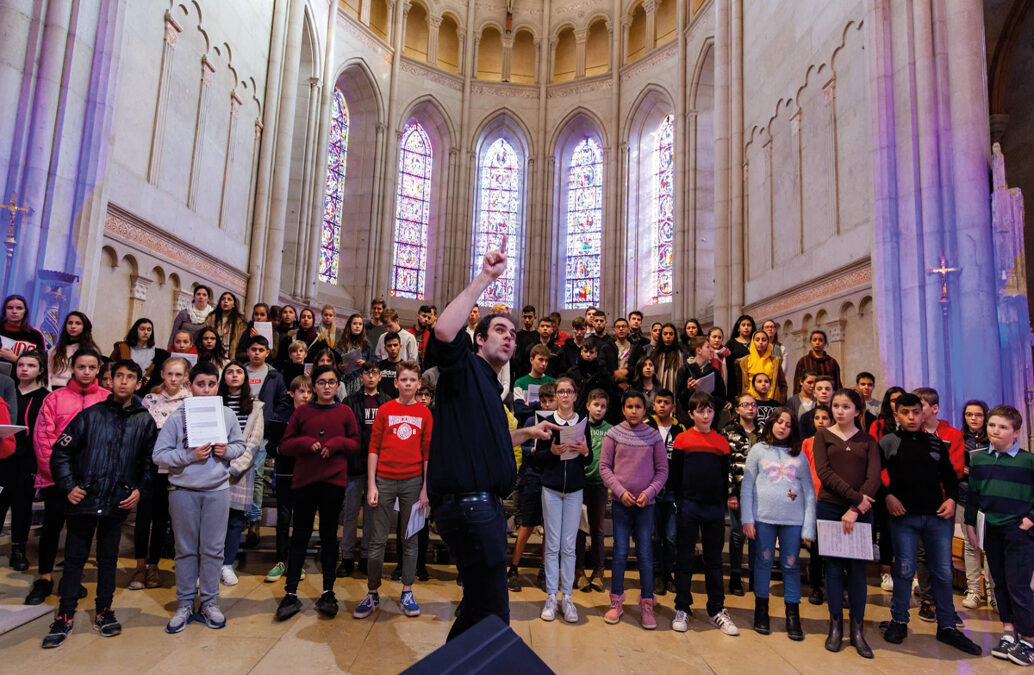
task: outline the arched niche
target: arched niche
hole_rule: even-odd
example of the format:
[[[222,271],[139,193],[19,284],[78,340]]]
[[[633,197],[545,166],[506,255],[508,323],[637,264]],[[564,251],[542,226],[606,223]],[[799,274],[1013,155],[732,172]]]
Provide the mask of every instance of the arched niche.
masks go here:
[[[574,79],[576,72],[576,41],[573,27],[567,26],[558,33],[555,47],[552,80],[554,82],[562,82]]]
[[[499,28],[493,25],[488,25],[483,29],[478,46],[477,63],[477,79],[492,81],[502,81],[502,38]]]
[[[609,71],[610,57],[610,33],[607,27],[607,20],[601,17],[594,21],[588,28],[585,50],[585,75],[590,76],[604,74]]]
[[[428,61],[429,29],[427,9],[420,2],[412,2],[406,18],[403,53],[409,57],[424,62]]]
[[[534,84],[536,80],[537,64],[537,52],[534,35],[527,29],[518,29],[515,35],[512,49],[510,81],[516,83]]]
[[[460,73],[460,45],[458,23],[452,15],[446,14],[442,18],[439,30],[437,53],[437,64],[439,68],[452,73]]]

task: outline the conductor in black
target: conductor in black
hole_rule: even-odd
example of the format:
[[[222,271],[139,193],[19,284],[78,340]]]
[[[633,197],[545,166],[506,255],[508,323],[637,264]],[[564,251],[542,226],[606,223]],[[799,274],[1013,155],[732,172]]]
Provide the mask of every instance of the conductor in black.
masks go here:
[[[513,447],[531,438],[549,439],[555,426],[545,422],[510,432],[497,375],[513,354],[517,335],[511,318],[505,314],[490,314],[482,317],[475,328],[476,353],[471,352],[464,327],[471,308],[483,293],[507,268],[505,236],[498,249],[486,252],[479,275],[441,312],[426,352],[439,365],[440,375],[436,390],[436,411],[428,462],[428,489],[439,533],[448,546],[463,581],[463,598],[447,640],[451,640],[492,613],[509,623],[508,591],[506,584],[506,522],[501,500],[510,492],[517,476]]]

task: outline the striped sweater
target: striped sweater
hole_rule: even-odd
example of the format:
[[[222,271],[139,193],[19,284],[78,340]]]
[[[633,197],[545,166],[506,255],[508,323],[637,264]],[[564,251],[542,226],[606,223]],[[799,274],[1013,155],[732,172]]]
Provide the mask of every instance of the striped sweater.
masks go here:
[[[969,489],[965,513],[965,523],[975,526],[978,511],[984,511],[987,525],[999,527],[1018,522],[1026,516],[1034,521],[1034,455],[1015,446],[1008,451],[999,452],[982,450],[975,450],[970,457]]]

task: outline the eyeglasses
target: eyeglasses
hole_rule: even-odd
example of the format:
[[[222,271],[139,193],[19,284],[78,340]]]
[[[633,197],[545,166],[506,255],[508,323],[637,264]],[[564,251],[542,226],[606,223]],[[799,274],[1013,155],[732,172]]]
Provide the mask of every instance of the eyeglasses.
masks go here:
[[[569,389],[559,390],[559,389],[555,391],[556,395],[574,395],[576,392],[573,390]]]
[[[741,403],[740,402],[739,407],[750,409],[756,408],[758,407],[756,403]]]
[[[338,380],[329,379],[331,380],[326,379],[316,380],[315,385],[318,386],[329,387],[338,385]]]

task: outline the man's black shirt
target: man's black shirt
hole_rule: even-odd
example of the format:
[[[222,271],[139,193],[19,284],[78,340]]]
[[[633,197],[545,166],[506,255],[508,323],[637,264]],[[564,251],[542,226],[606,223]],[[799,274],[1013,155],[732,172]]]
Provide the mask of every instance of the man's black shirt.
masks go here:
[[[432,333],[426,352],[433,355],[439,365],[440,374],[435,393],[435,413],[428,463],[428,491],[432,501],[439,502],[444,495],[477,492],[488,492],[503,498],[512,490],[517,472],[507,418],[500,395],[501,388],[494,370],[483,358],[471,352],[466,332],[461,330],[450,343],[442,342]]]

